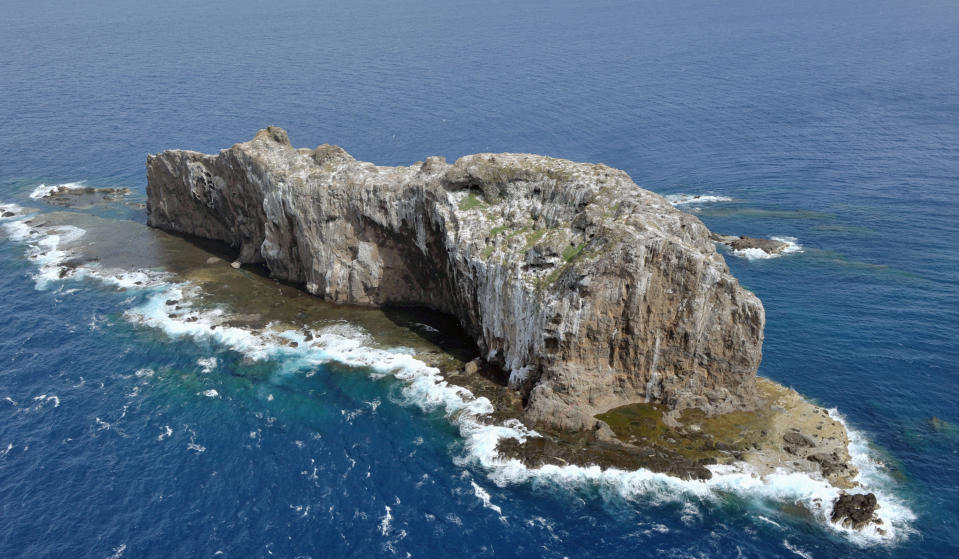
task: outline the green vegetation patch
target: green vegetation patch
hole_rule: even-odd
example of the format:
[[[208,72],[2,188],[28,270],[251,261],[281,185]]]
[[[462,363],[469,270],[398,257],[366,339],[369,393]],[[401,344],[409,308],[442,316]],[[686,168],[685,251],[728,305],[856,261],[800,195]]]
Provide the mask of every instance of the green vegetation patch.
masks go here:
[[[527,234],[526,239],[527,243],[526,244],[527,249],[532,247],[538,243],[542,239],[545,234],[547,230],[545,229],[540,229],[531,232]]]
[[[768,411],[736,412],[708,417],[700,410],[686,410],[680,417],[680,422],[686,426],[697,425],[699,430],[687,428],[678,429],[667,426],[663,420],[664,408],[658,404],[636,403],[616,408],[595,417],[607,423],[617,436],[623,441],[642,446],[651,446],[679,454],[690,460],[697,461],[713,459],[721,460],[730,455],[744,452],[759,445],[764,438],[771,421],[771,415]]]
[[[486,204],[478,198],[476,196],[474,193],[470,193],[468,196],[459,202],[459,209],[462,211],[467,211],[478,208],[484,207]]]
[[[574,259],[580,254],[581,254],[587,243],[582,243],[575,246],[570,246],[565,249],[562,254],[562,257],[565,262],[570,262]]]
[[[472,170],[479,182],[478,186],[483,192],[485,198],[493,203],[506,193],[510,183],[517,182],[539,182],[552,181],[558,184],[568,182],[573,179],[573,174],[567,170],[527,160],[502,162],[496,161],[485,161],[477,163]]]

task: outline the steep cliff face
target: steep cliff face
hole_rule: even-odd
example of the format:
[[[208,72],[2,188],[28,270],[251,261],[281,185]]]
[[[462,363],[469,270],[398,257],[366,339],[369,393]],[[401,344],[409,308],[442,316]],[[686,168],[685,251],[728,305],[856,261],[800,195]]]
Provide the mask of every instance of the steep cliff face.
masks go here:
[[[631,402],[649,400],[677,408],[695,407],[714,413],[749,407],[755,398],[755,373],[760,361],[765,312],[759,300],[732,277],[700,220],[673,208],[664,198],[636,187],[626,173],[608,167],[524,154],[476,154],[449,164],[436,156],[408,167],[383,167],[355,160],[339,147],[324,145],[313,150],[292,148],[284,130],[268,127],[250,141],[211,155],[175,149],[148,157],[148,223],[153,227],[223,241],[237,248],[240,262],[264,264],[276,278],[303,284],[309,292],[330,301],[368,305],[421,304],[455,315],[490,361],[511,373],[511,384],[526,397],[528,420],[570,430],[592,428],[594,414]]]

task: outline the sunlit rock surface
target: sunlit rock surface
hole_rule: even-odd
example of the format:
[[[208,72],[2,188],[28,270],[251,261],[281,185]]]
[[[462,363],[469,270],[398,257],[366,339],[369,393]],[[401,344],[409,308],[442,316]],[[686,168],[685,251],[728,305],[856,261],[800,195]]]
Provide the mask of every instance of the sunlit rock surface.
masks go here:
[[[674,409],[697,408],[713,414],[748,408],[755,402],[755,375],[761,356],[765,312],[757,297],[737,283],[710,239],[709,231],[697,218],[673,208],[663,197],[637,187],[626,173],[604,166],[523,154],[479,154],[462,157],[453,164],[435,156],[407,167],[384,167],[356,160],[338,146],[293,149],[284,131],[273,127],[260,131],[254,139],[212,155],[174,149],[148,157],[148,224],[162,229],[225,242],[236,249],[238,262],[264,264],[274,277],[304,285],[308,292],[330,301],[366,305],[423,305],[455,316],[487,359],[510,374],[510,385],[522,394],[527,420],[561,429],[576,430],[596,427],[595,414],[628,403],[647,400]]]

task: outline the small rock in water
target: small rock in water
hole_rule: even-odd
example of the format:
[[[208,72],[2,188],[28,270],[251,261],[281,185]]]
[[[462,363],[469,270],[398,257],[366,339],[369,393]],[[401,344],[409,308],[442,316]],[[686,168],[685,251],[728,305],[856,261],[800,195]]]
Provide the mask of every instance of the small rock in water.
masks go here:
[[[222,260],[218,257],[212,256],[214,257],[211,257],[206,260],[206,264],[214,264],[221,261]]]
[[[844,527],[860,530],[868,524],[873,523],[878,524],[882,522],[875,515],[875,511],[879,508],[877,500],[874,494],[847,494],[843,493],[834,503],[831,517],[832,523],[840,523]]]
[[[241,264],[239,261],[235,261],[231,263],[231,267],[235,269],[240,269],[241,265]]]
[[[768,254],[778,254],[784,251],[789,245],[785,242],[769,239],[749,237],[744,235],[739,236],[723,235],[711,232],[710,237],[712,240],[726,245],[735,250],[760,249]]]

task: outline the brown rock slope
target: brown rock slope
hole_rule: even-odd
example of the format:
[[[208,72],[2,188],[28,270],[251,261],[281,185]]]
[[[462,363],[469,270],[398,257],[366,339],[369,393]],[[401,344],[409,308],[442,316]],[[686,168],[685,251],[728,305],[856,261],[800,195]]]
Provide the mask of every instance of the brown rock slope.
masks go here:
[[[302,284],[309,292],[330,301],[368,305],[422,305],[455,315],[489,361],[511,373],[510,384],[524,395],[527,420],[570,431],[595,427],[594,414],[631,402],[652,401],[674,409],[698,408],[712,414],[751,407],[755,397],[755,373],[760,361],[765,312],[758,298],[738,285],[699,219],[677,210],[660,196],[638,188],[624,172],[607,167],[525,154],[475,154],[449,164],[437,156],[407,167],[383,167],[355,160],[339,147],[324,145],[313,150],[292,148],[283,130],[271,127],[258,133],[254,139],[212,155],[174,149],[148,157],[148,224],[162,229],[222,241],[236,248],[240,262],[264,264],[276,278]]]

